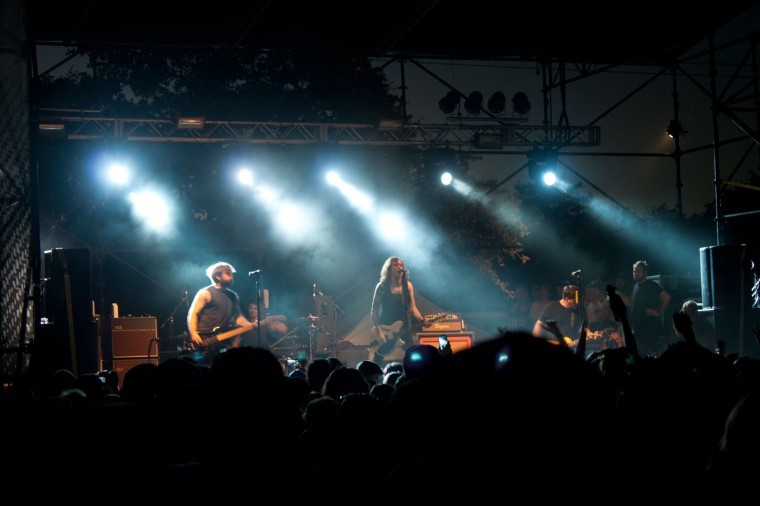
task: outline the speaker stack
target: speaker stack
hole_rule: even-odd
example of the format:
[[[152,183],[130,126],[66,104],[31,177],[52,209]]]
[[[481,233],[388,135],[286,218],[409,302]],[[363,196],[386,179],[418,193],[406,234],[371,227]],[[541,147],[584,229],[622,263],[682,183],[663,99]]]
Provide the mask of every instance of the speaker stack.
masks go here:
[[[751,334],[752,318],[752,284],[751,261],[749,248],[743,244],[729,244],[700,248],[700,257],[702,304],[701,313],[712,318],[718,340],[723,341],[727,352],[757,355],[757,344],[746,338]]]
[[[47,378],[58,369],[68,369],[77,376],[99,372],[99,364],[97,326],[94,322],[92,302],[92,268],[90,250],[86,248],[65,249],[55,248],[44,252],[44,279],[42,285],[42,302],[40,335],[36,336],[30,367]]]
[[[111,359],[104,361],[106,366],[117,373],[119,380],[119,389],[122,385],[124,377],[129,370],[138,365],[148,363],[158,365],[159,361],[159,343],[157,335],[157,321],[155,317],[121,317],[123,318],[110,318],[103,333],[103,345],[106,357]]]

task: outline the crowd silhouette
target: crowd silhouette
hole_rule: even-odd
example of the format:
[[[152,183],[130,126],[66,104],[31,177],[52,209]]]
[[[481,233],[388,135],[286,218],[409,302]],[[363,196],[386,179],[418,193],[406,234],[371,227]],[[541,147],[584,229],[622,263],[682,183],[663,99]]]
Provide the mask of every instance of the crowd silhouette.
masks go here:
[[[734,501],[749,493],[758,470],[760,360],[717,352],[700,346],[684,313],[675,313],[673,324],[681,339],[658,356],[639,356],[623,303],[610,287],[610,305],[623,327],[625,346],[586,354],[558,340],[537,338],[526,332],[505,330],[467,350],[444,354],[430,345],[410,346],[401,363],[391,363],[382,369],[363,363],[351,368],[334,359],[315,359],[298,374],[289,374],[270,350],[247,347],[233,348],[217,355],[210,365],[201,365],[184,356],[134,367],[125,374],[120,390],[118,379],[109,371],[77,377],[63,369],[47,378],[23,376],[3,392],[1,421],[6,443],[2,468],[4,504],[36,504],[53,498],[84,504],[250,504],[271,500],[315,500],[321,495],[331,502],[452,499],[461,496],[469,501],[579,499],[592,502],[623,500]]]

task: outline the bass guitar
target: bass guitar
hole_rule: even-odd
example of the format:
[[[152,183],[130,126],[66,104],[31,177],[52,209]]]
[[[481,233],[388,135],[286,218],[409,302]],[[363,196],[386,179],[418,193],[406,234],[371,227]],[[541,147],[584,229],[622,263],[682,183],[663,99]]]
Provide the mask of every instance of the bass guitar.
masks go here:
[[[204,350],[216,347],[223,342],[234,337],[257,328],[259,324],[266,325],[268,320],[276,321],[285,319],[285,315],[267,316],[267,317],[250,325],[232,328],[229,330],[224,330],[220,327],[215,328],[210,334],[201,334],[202,340],[201,344],[197,344],[191,341],[186,346],[186,350]]]

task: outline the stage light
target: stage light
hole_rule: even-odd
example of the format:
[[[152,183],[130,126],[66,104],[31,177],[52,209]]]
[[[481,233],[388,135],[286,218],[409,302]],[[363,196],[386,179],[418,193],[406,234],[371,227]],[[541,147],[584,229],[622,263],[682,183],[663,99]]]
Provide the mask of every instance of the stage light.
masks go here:
[[[205,126],[205,118],[199,117],[179,117],[177,124],[177,129],[203,129]]]
[[[556,164],[557,166],[557,152],[553,150],[544,150],[536,149],[528,153],[529,165],[528,169],[529,173],[529,177],[535,181],[539,181],[548,186],[553,186],[557,181]]]
[[[481,113],[482,109],[483,100],[483,96],[481,92],[477,91],[473,91],[467,98],[464,103],[465,109],[468,113],[476,115]]]
[[[129,182],[130,178],[130,173],[128,169],[125,165],[119,164],[112,164],[108,169],[107,173],[109,181],[118,186],[122,186]]]
[[[530,112],[531,108],[531,104],[527,96],[524,92],[516,92],[512,99],[513,108],[513,112],[515,115],[524,116]]]
[[[250,187],[254,187],[254,179],[252,171],[246,168],[238,170],[238,180],[243,186]]]
[[[504,92],[497,91],[490,96],[488,103],[488,109],[491,113],[496,114],[500,114],[505,111],[505,107],[506,98]]]
[[[557,177],[556,173],[552,170],[546,170],[543,175],[543,182],[548,186],[553,186],[557,181]]]
[[[403,121],[399,119],[380,119],[378,126],[378,131],[399,131],[403,129]]]
[[[65,129],[65,125],[58,123],[40,123],[37,128],[42,132],[50,132],[54,133],[59,132],[63,132]]]
[[[688,132],[683,123],[673,118],[669,123],[668,127],[667,127],[666,131],[669,137],[673,139],[684,136]]]
[[[449,172],[444,172],[441,176],[440,180],[443,185],[447,186],[451,184],[453,180],[453,175]]]
[[[451,90],[453,91],[448,92],[447,95],[439,100],[439,109],[446,114],[452,114],[459,105],[460,101],[460,95],[458,92]]]
[[[341,179],[338,173],[334,171],[329,171],[326,175],[326,180],[329,184],[333,186],[337,186],[341,183]]]

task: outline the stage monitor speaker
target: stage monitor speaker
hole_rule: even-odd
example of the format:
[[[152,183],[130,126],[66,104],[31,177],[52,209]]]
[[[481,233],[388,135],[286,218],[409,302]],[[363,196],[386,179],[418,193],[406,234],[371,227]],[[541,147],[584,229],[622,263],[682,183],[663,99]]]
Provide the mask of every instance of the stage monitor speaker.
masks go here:
[[[157,335],[157,321],[155,317],[122,317],[120,318],[111,318],[105,328],[103,334],[104,349],[108,357],[115,359],[142,358],[159,358],[159,345]]]
[[[439,344],[438,335],[444,335],[448,339],[453,353],[456,353],[463,350],[471,348],[473,346],[474,336],[474,332],[459,332],[457,333],[418,333],[417,337],[419,344],[430,345],[438,348]]]
[[[157,366],[159,363],[159,356],[148,358],[147,357],[141,358],[117,359],[112,359],[110,369],[116,373],[118,378],[118,386],[121,390],[124,378],[128,371],[137,366],[143,364],[153,364]]]

